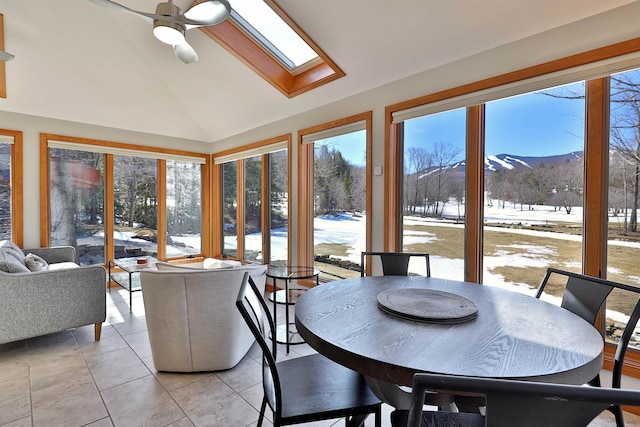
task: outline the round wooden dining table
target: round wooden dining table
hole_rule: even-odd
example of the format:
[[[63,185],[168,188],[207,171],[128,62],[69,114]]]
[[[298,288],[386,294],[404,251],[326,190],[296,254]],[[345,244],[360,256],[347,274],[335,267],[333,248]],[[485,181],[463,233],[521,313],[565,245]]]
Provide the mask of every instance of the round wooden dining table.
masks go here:
[[[577,384],[586,383],[598,374],[602,366],[604,343],[602,336],[593,326],[578,316],[560,307],[524,294],[490,286],[442,279],[413,276],[380,276],[341,280],[322,284],[311,289],[301,296],[295,307],[295,322],[299,333],[311,347],[323,355],[368,377],[385,383],[410,386],[415,373],[419,372]],[[382,292],[400,288],[442,291],[471,300],[477,309],[477,317],[457,323],[432,323],[406,319],[390,313],[379,306],[378,297]]]

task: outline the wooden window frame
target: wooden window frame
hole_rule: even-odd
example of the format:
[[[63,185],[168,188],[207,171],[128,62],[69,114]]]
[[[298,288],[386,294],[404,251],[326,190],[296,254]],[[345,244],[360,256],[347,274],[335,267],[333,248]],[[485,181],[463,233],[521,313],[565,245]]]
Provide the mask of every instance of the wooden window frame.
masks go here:
[[[388,172],[385,176],[385,193],[384,214],[388,225],[385,231],[385,248],[392,250],[397,249],[401,231],[398,225],[401,221],[401,204],[400,179],[402,155],[402,123],[393,123],[393,113],[407,109],[523,81],[529,79],[635,53],[640,52],[640,37],[622,42],[460,86],[385,107],[385,167]],[[608,78],[586,79],[586,96],[585,169],[585,214],[583,228],[583,273],[602,278],[606,273],[606,251],[607,233],[606,228],[609,134],[609,96]],[[477,201],[482,187],[482,169],[475,171],[468,170],[466,188],[471,203],[467,203],[467,225],[470,229],[465,231],[465,280],[480,283],[482,267],[482,203]],[[484,155],[478,144],[484,145],[481,128],[483,121],[476,106],[467,108],[467,168],[478,168]],[[630,351],[625,360],[624,374],[640,378],[640,351]],[[604,369],[612,369],[615,346],[605,344]]]
[[[7,98],[6,81],[6,74],[5,61],[0,61],[0,98]],[[2,14],[0,14],[0,50],[4,50],[4,25],[3,20],[4,18]]]
[[[211,156],[212,164],[213,188],[217,188],[218,194],[213,198],[212,219],[211,226],[214,231],[212,239],[212,252],[214,257],[224,257],[224,234],[222,230],[223,224],[223,187],[222,164],[215,164],[215,158],[248,152],[286,141],[287,149],[288,178],[287,187],[288,194],[287,207],[288,214],[287,225],[289,231],[287,237],[288,259],[291,259],[291,193],[292,189],[291,174],[292,158],[291,154],[292,136],[290,133],[216,153]],[[244,261],[244,242],[245,238],[244,227],[244,172],[244,158],[235,160],[237,167],[237,201],[238,205],[236,210],[237,250],[237,258]],[[271,153],[262,154],[262,176],[263,184],[261,190],[262,201],[270,201],[270,186],[265,183],[270,183],[269,164],[268,160]],[[265,261],[270,259],[270,234],[263,229],[262,249]],[[271,224],[266,219],[270,218],[271,212],[271,203],[262,203],[261,213],[264,224]]]
[[[208,27],[201,27],[200,30],[227,50],[287,97],[292,98],[301,94],[345,76],[345,74],[295,22],[287,15],[285,11],[272,0],[263,0],[270,7],[317,53],[320,59],[319,64],[299,73],[293,73],[289,70],[258,44],[247,34],[229,19],[217,25]]]
[[[10,179],[11,191],[11,240],[19,246],[23,247],[24,218],[23,213],[23,132],[5,129],[0,129],[0,135],[4,135],[12,137],[14,141],[11,147],[11,175]]]
[[[298,134],[298,230],[298,251],[297,255],[298,263],[302,265],[313,265],[314,258],[313,239],[313,184],[314,180],[313,176],[314,148],[312,143],[307,144],[303,143],[303,137],[306,135],[349,124],[364,121],[366,133],[366,165],[365,169],[366,179],[366,210],[369,215],[372,211],[372,110],[363,113],[332,121],[319,125],[300,130]],[[366,250],[371,250],[372,222],[368,217],[367,219],[365,236],[366,240]],[[310,286],[316,285],[313,281]]]
[[[195,258],[201,258],[210,256],[210,215],[209,210],[211,194],[209,181],[211,157],[207,154],[167,149],[116,142],[41,133],[40,138],[40,206],[41,210],[40,225],[40,246],[45,247],[50,245],[49,214],[49,140],[63,141],[83,146],[97,146],[143,152],[150,152],[169,155],[200,157],[205,161],[202,165],[201,236],[201,255]],[[113,239],[108,236],[113,236],[114,218],[113,206],[114,202],[113,154],[105,154],[105,175],[104,179],[105,203],[104,221],[105,229],[105,263],[114,257],[114,250]],[[166,160],[157,159],[158,178],[158,189],[157,250],[159,259],[166,260],[166,243]],[[186,255],[171,259],[180,259],[187,258]]]

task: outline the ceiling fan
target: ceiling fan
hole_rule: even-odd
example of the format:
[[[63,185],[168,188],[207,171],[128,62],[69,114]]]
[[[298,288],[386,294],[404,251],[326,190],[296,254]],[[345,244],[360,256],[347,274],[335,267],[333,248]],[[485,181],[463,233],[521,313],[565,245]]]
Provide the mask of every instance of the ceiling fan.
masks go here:
[[[7,52],[3,50],[0,50],[0,61],[9,61],[13,59],[14,57],[14,55]]]
[[[192,46],[188,44],[185,38],[186,31],[196,27],[217,25],[227,19],[231,11],[231,7],[227,0],[200,0],[184,12],[170,0],[157,4],[155,13],[149,13],[134,10],[110,0],[89,0],[94,3],[105,7],[140,16],[144,19],[153,24],[153,35],[162,42],[173,46],[176,56],[186,64],[198,61],[198,56]]]

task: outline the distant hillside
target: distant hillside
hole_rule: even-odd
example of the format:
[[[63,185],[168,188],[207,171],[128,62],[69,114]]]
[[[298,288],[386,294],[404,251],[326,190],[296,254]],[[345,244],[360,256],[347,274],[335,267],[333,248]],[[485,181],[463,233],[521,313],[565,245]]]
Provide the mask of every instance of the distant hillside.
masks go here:
[[[509,154],[489,155],[484,157],[485,171],[508,170],[512,170],[518,168],[534,168],[541,164],[547,165],[560,164],[577,159],[582,161],[583,157],[583,151],[578,151],[560,155],[536,157],[511,155]],[[465,162],[458,162],[447,166],[443,169],[452,169],[462,177],[466,171],[466,166]],[[419,174],[420,176],[435,172],[436,168],[423,171]]]

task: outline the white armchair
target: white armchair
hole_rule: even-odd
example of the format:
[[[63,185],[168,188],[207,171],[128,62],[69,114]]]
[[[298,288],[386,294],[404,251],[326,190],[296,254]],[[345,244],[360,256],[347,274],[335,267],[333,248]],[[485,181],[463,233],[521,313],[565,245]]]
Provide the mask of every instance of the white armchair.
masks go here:
[[[245,272],[248,271],[259,289],[264,293],[267,265],[244,265],[238,267],[223,269],[204,269],[172,268],[158,271],[146,270],[141,272],[141,281],[148,331],[154,364],[157,370],[175,372],[217,371],[232,368],[244,357],[254,342],[254,338],[235,307],[235,301]]]

